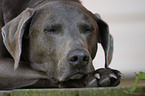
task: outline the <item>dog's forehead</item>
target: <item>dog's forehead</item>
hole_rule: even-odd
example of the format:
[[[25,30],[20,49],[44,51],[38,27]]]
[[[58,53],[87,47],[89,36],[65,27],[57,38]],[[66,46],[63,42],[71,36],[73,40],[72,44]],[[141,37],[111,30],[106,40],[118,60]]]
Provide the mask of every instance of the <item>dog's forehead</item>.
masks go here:
[[[39,15],[47,20],[49,20],[55,22],[61,22],[59,21],[63,22],[62,21],[66,22],[77,21],[81,22],[89,20],[91,18],[91,14],[79,3],[70,1],[68,2],[62,2],[62,1],[60,2],[56,1],[58,2],[53,1],[43,5],[38,11],[39,11]]]
[[[77,26],[78,25],[82,24],[83,26],[83,24],[91,26],[96,26],[96,23],[94,19],[93,18],[93,14],[91,13],[79,3],[70,1],[65,2],[61,1],[51,1],[53,2],[48,2],[44,4],[37,8],[34,16],[33,17],[32,24],[31,28],[33,29],[37,29],[42,31],[45,27],[53,25],[61,25],[65,28],[71,28],[71,29]]]

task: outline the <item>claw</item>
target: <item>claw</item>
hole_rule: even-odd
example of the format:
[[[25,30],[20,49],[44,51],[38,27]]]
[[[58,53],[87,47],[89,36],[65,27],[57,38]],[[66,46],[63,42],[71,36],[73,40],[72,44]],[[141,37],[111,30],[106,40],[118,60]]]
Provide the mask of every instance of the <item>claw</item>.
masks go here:
[[[122,81],[124,76],[123,74],[119,72],[118,74],[117,72],[117,74]]]
[[[125,77],[121,72],[120,75],[120,76],[122,80],[124,76]]]
[[[100,79],[101,78],[99,73],[98,73],[94,75],[95,78]]]
[[[108,76],[111,78],[117,79],[117,76],[114,74],[112,73]]]
[[[123,80],[124,76],[122,73],[120,76],[120,80]]]
[[[94,79],[89,83],[89,87],[96,87],[97,83],[96,79]]]

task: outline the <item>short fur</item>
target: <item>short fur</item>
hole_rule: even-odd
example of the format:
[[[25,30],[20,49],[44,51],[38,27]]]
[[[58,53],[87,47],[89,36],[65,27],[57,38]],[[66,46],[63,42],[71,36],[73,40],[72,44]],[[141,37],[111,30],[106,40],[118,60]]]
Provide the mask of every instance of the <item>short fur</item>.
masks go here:
[[[101,18],[98,14],[94,14],[89,11],[83,6],[79,0],[0,0],[0,26],[1,30],[0,43],[0,89],[12,89],[17,88],[28,87],[32,88],[37,87],[41,88],[44,87],[87,87],[94,86],[92,87],[105,86],[117,86],[120,82],[120,72],[116,70],[111,69],[108,67],[111,61],[113,52],[113,39],[109,32],[108,25]],[[96,54],[97,50],[97,43],[101,43],[105,53],[105,68],[95,70],[92,64],[92,60],[93,60]]]

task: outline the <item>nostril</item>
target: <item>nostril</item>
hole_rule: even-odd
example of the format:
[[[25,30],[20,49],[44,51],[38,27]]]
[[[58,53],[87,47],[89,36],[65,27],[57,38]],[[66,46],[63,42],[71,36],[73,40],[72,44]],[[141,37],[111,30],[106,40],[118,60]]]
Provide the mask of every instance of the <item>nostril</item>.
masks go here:
[[[72,57],[70,60],[71,62],[75,62],[78,61],[78,57],[76,56]]]

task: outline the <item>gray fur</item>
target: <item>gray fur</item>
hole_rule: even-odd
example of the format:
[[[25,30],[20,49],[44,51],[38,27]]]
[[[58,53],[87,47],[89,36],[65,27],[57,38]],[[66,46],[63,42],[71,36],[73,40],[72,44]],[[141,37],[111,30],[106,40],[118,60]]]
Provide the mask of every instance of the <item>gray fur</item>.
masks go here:
[[[95,56],[97,51],[97,42],[101,43],[104,49],[105,53],[105,60],[107,68],[109,63],[111,62],[113,50],[113,41],[112,37],[109,33],[108,26],[101,18],[96,16],[89,11],[81,5],[80,1],[76,0],[22,0],[0,0],[0,26],[2,29],[2,36],[0,36],[0,44],[1,48],[0,57],[0,89],[11,89],[25,87],[83,87],[94,86],[97,87],[97,80],[94,80],[94,74],[91,72],[95,72],[94,68],[92,64],[92,60]],[[77,63],[77,66],[73,65],[74,61],[70,62],[68,57],[75,54],[82,56],[82,54],[87,55],[88,59],[82,59],[87,61],[87,63],[84,63],[86,61],[81,61],[82,63]],[[88,84],[93,81],[93,85]],[[17,6],[11,6],[15,4]],[[105,86],[110,86],[109,84]]]

